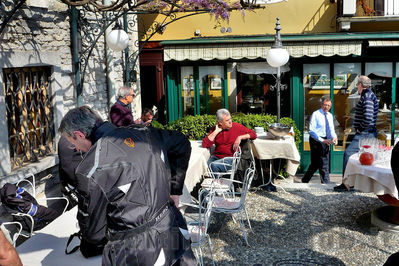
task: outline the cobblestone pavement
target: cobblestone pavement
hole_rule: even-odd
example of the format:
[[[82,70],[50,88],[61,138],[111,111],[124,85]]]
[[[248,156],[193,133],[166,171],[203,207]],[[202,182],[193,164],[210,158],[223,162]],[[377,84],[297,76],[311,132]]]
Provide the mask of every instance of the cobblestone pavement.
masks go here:
[[[399,243],[399,233],[380,231],[370,224],[370,214],[373,209],[386,205],[373,194],[356,192],[337,193],[330,190],[293,190],[284,192],[279,188],[278,192],[252,191],[248,196],[247,208],[253,230],[248,236],[250,247],[246,246],[238,223],[234,223],[230,216],[219,214],[213,215],[210,227],[210,234],[212,242],[215,261],[219,265],[381,265],[385,262],[389,255],[398,251]],[[209,253],[205,247],[206,264],[211,263]]]

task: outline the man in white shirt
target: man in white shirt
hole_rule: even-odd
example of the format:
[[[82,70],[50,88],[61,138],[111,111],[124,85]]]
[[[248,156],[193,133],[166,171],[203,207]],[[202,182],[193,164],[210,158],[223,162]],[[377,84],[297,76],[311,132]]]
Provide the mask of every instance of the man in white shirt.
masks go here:
[[[328,96],[323,96],[321,99],[321,108],[314,112],[311,117],[309,129],[310,138],[311,158],[311,163],[307,171],[303,177],[302,180],[303,183],[308,183],[312,177],[314,173],[318,170],[320,175],[321,183],[330,183],[329,170],[329,163],[330,145],[334,145],[337,144],[337,136],[334,129],[333,118],[332,114],[328,111],[331,109],[332,101]]]

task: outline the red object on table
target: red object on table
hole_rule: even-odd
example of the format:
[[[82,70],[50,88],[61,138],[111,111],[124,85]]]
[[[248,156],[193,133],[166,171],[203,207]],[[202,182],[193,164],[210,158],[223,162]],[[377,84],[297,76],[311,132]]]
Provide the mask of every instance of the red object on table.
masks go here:
[[[374,159],[374,157],[372,153],[366,152],[364,152],[360,155],[359,160],[362,165],[371,165],[373,163]]]

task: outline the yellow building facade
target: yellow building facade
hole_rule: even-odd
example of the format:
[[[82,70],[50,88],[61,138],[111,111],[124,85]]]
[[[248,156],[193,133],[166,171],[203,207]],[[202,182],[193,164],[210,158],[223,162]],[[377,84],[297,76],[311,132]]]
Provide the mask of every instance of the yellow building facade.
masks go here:
[[[306,0],[266,1],[260,8],[252,11],[246,10],[244,15],[239,11],[232,11],[229,21],[218,22],[208,14],[195,15],[182,19],[178,19],[157,30],[149,42],[155,44],[157,51],[162,55],[164,100],[167,104],[167,120],[174,120],[184,115],[213,114],[218,108],[225,107],[233,112],[254,113],[276,113],[276,96],[275,83],[276,69],[266,64],[266,55],[274,41],[276,17],[280,18],[282,43],[290,54],[289,62],[281,68],[283,74],[281,80],[286,89],[281,91],[281,115],[293,117],[302,133],[303,137],[301,144],[302,170],[307,168],[310,153],[308,127],[310,115],[320,107],[319,100],[324,95],[330,96],[333,101],[332,111],[335,117],[335,128],[339,137],[339,145],[333,148],[331,162],[331,171],[337,173],[341,172],[343,151],[353,136],[353,108],[358,98],[355,92],[357,77],[362,74],[367,75],[372,79],[375,92],[380,101],[380,111],[377,123],[378,130],[389,140],[397,134],[395,128],[399,129],[399,115],[396,108],[397,98],[396,78],[399,72],[398,62],[399,36],[399,9],[389,0]],[[163,22],[163,15],[144,15],[139,17],[139,27],[141,32],[148,32],[154,29],[154,21]],[[150,58],[151,49],[146,49]]]

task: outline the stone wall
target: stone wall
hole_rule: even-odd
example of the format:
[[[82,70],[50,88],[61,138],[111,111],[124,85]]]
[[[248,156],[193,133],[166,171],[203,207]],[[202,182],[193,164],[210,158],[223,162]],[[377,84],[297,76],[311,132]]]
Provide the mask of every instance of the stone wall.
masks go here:
[[[64,114],[70,109],[76,107],[77,98],[75,85],[71,43],[70,12],[69,7],[55,0],[28,0],[24,6],[14,15],[0,36],[0,166],[0,181],[14,181],[20,179],[29,172],[38,173],[52,167],[58,163],[57,155],[49,156],[39,161],[11,172],[8,143],[8,136],[2,69],[9,68],[35,66],[52,66],[51,92],[53,100],[52,105],[54,109],[54,124],[56,131]],[[115,102],[115,93],[119,87],[123,85],[123,69],[124,61],[121,53],[108,52],[108,58],[105,54],[105,38],[101,35],[90,56],[85,73],[82,98],[84,104],[93,107],[104,119],[108,119],[109,105]],[[140,114],[140,96],[134,102],[134,115],[137,119]],[[132,35],[131,42],[138,40]],[[139,92],[139,88],[135,88],[135,92]]]

